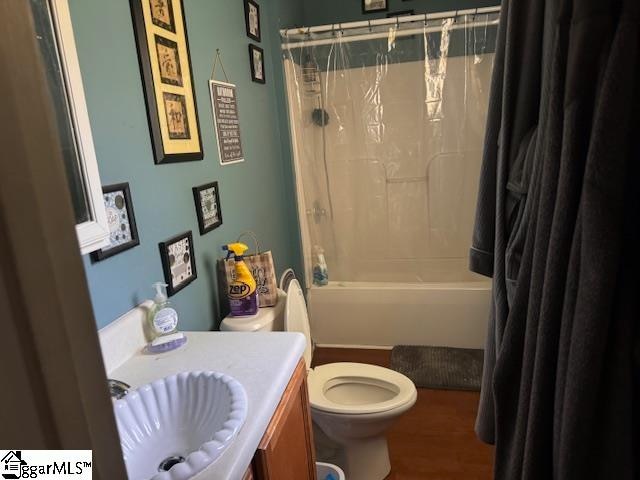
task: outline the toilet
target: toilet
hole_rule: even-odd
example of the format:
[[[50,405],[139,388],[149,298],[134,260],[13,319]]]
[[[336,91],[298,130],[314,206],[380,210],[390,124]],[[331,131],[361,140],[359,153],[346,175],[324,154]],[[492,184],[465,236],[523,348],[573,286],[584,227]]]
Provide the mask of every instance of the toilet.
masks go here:
[[[277,306],[260,309],[260,313],[254,317],[226,317],[221,324],[221,331],[275,331],[282,330],[303,333],[306,339],[304,358],[308,371],[308,386],[312,417],[314,421],[328,438],[342,447],[344,465],[340,465],[345,471],[347,480],[382,480],[390,473],[390,464],[385,433],[395,419],[414,405],[417,395],[416,387],[409,378],[395,371],[378,366],[356,363],[332,363],[310,369],[313,349],[310,333],[310,326],[303,292],[293,272],[290,268],[282,275]]]

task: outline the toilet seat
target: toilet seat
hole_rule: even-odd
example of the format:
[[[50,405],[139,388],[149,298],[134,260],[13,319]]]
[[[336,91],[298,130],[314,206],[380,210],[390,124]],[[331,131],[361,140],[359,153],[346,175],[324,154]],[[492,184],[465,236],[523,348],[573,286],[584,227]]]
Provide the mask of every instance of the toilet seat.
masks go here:
[[[309,396],[311,407],[324,412],[342,414],[373,414],[398,409],[415,402],[417,392],[413,383],[405,376],[392,370],[378,366],[366,364],[340,362],[319,366],[309,372],[308,381]],[[335,388],[358,391],[359,395],[349,395],[344,398],[338,393],[334,393]]]

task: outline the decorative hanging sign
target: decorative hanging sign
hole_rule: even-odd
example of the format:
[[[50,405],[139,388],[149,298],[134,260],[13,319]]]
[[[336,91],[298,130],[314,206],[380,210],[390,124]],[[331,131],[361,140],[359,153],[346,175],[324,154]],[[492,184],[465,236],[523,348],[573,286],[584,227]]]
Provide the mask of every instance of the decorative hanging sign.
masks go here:
[[[237,92],[235,84],[229,83],[228,79],[221,60],[219,50],[217,50],[209,86],[213,114],[214,128],[216,132],[219,157],[221,165],[226,165],[239,162],[244,161],[243,152],[241,142],[237,98]],[[225,82],[214,80],[213,77],[218,60],[220,62],[225,78]]]

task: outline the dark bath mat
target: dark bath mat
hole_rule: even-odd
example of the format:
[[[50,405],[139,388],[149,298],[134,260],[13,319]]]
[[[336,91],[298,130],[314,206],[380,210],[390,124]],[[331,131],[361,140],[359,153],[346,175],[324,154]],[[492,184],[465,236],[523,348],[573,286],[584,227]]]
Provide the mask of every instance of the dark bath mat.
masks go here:
[[[415,383],[416,387],[438,389],[480,391],[483,362],[483,350],[444,347],[399,345],[392,348],[390,368],[407,376]]]

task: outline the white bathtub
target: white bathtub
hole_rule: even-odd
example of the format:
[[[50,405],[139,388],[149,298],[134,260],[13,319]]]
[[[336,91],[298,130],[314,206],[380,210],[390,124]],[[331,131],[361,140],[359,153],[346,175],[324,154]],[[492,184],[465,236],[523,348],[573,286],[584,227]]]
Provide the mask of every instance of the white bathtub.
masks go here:
[[[388,347],[399,344],[445,346],[465,348],[483,348],[486,334],[490,297],[491,282],[484,280],[477,281],[442,283],[332,282],[323,287],[313,287],[308,290],[308,303],[313,340],[320,346]]]

